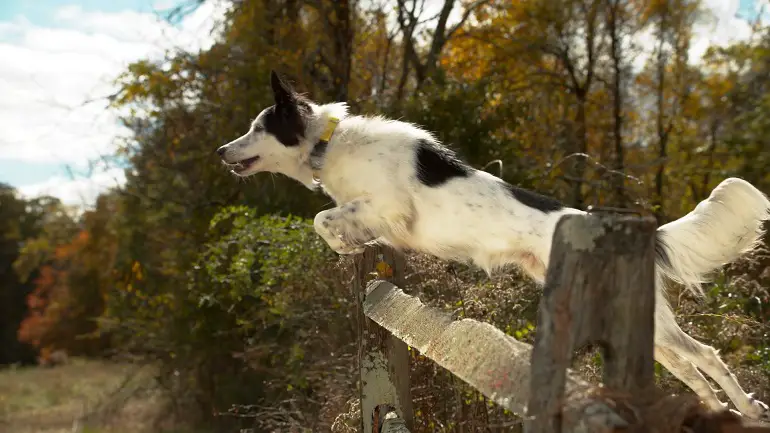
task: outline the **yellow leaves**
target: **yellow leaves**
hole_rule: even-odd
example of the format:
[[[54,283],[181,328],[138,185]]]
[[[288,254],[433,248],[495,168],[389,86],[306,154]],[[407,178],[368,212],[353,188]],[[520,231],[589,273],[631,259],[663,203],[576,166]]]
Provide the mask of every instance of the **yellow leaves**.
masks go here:
[[[142,281],[143,279],[143,274],[141,265],[138,261],[134,261],[132,265],[131,272],[132,270],[133,278],[137,281]]]
[[[450,76],[459,80],[468,81],[476,81],[484,77],[492,66],[495,55],[493,45],[494,41],[486,43],[482,34],[474,34],[474,29],[467,32],[461,31],[452,39],[448,42],[443,55],[439,60],[442,67]]]

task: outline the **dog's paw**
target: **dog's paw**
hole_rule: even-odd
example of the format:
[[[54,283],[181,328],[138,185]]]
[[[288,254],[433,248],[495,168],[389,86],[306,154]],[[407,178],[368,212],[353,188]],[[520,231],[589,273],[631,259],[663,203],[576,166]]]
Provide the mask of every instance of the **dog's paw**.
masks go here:
[[[741,414],[743,416],[755,420],[770,421],[770,407],[762,401],[758,400],[753,397],[753,393],[746,394],[750,400],[750,406],[744,409]]]
[[[352,244],[344,241],[341,236],[339,237],[335,237],[330,239],[326,239],[327,243],[332,250],[341,255],[353,255],[363,253],[365,246],[361,245]]]
[[[754,398],[752,394],[749,394],[752,400],[752,413],[746,415],[750,418],[757,420],[770,421],[770,407],[763,402]]]
[[[714,412],[721,412],[728,409],[729,403],[721,401],[715,397],[710,400],[702,400],[702,402]]]
[[[365,251],[365,247],[361,246],[351,246],[349,247],[344,248],[336,250],[335,250],[338,254],[343,255],[354,255],[363,253]]]

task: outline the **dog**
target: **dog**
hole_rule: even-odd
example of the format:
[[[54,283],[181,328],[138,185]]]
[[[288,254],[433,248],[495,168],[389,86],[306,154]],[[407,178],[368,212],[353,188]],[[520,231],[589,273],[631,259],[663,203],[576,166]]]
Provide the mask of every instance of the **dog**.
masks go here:
[[[299,94],[273,71],[270,78],[275,104],[261,111],[246,134],[216,149],[219,156],[235,175],[245,177],[260,172],[282,173],[313,189],[320,188],[335,201],[336,207],[318,213],[314,219],[314,230],[339,254],[359,254],[367,244],[380,243],[397,249],[426,253],[445,260],[470,262],[490,273],[507,265],[517,265],[537,282],[544,283],[555,226],[563,215],[585,213],[562,205],[559,201],[509,184],[491,174],[468,166],[429,132],[413,124],[380,117],[349,115],[345,103],[318,104]],[[701,372],[711,377],[744,416],[756,419],[767,418],[768,406],[745,392],[714,349],[692,338],[677,325],[673,311],[665,300],[666,281],[673,280],[702,296],[700,285],[709,273],[751,251],[762,238],[762,222],[770,217],[770,202],[764,194],[743,179],[730,178],[723,181],[686,216],[659,227],[656,234],[656,270],[655,359],[695,392],[706,405],[716,411],[726,408]]]

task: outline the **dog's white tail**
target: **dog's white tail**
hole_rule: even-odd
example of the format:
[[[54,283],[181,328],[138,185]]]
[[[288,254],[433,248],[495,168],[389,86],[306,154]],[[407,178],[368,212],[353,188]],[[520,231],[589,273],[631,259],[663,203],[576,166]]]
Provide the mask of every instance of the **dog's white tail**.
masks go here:
[[[711,193],[709,197],[698,204],[694,210],[681,218],[666,224],[658,228],[656,248],[658,271],[672,280],[681,283],[697,295],[704,295],[699,283],[705,282],[708,274],[720,267],[737,259],[743,254],[753,249],[761,239],[763,220],[770,218],[770,202],[764,194],[748,182],[737,178],[728,178],[719,184]]]

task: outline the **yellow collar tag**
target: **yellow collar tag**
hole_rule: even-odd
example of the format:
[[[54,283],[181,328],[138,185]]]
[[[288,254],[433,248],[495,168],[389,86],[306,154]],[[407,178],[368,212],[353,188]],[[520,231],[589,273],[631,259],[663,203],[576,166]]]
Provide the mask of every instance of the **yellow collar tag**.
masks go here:
[[[325,129],[319,140],[325,142],[329,142],[336,128],[340,121],[341,120],[335,117],[329,117],[328,121]]]
[[[325,129],[321,135],[318,144],[315,146],[322,145],[323,151],[325,151],[325,147],[330,140],[336,128],[340,121],[340,119],[332,116],[328,118],[327,124]],[[318,170],[314,170],[312,175],[314,184],[315,183],[320,185],[321,181]]]

